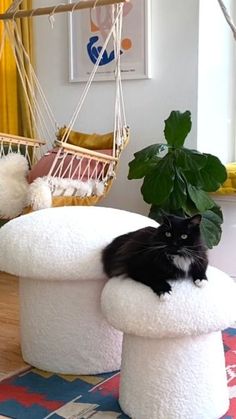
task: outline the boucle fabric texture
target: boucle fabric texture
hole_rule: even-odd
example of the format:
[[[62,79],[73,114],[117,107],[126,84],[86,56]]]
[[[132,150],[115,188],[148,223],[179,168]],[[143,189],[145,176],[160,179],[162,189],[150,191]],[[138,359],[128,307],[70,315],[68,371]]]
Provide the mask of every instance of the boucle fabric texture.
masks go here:
[[[94,374],[116,370],[120,368],[121,356],[122,333],[116,330],[108,324],[101,312],[100,299],[102,290],[107,279],[103,271],[101,259],[101,251],[115,236],[149,225],[157,225],[154,221],[146,217],[129,212],[109,208],[95,207],[61,207],[47,209],[22,216],[7,223],[0,231],[0,270],[20,276],[20,297],[21,343],[23,356],[26,362],[41,369],[57,372],[73,374]]]
[[[17,153],[11,153],[7,155],[0,158],[0,217],[8,218],[12,218],[17,216],[22,213],[23,208],[27,205],[28,193],[29,186],[26,178],[28,171],[28,165],[27,160],[24,156]]]
[[[121,356],[122,334],[107,323],[101,311],[100,302],[100,296],[106,280],[68,281],[43,281],[34,279],[20,278],[20,320],[21,347],[24,360],[31,365],[47,371],[68,374],[97,374],[116,370],[120,368]]]
[[[209,267],[207,272],[208,280],[203,288],[199,288],[188,278],[177,281],[172,281],[172,294],[162,301],[150,288],[133,280],[120,277],[113,278],[106,283],[102,293],[102,310],[109,323],[119,330],[124,332],[122,352],[121,374],[119,402],[123,411],[133,419],[220,419],[227,410],[229,404],[222,339],[220,330],[233,324],[236,319],[236,286],[233,280],[224,273],[213,267]]]
[[[220,331],[214,333],[191,337],[177,338],[153,339],[124,334],[123,344],[119,401],[122,410],[132,418],[141,419],[219,419],[228,411],[229,399],[226,377],[223,347]]]
[[[236,286],[234,281],[226,274],[216,268],[209,266],[207,272],[208,280],[203,288],[198,288],[190,279],[186,279],[175,281],[170,281],[172,286],[172,293],[167,299],[163,301],[148,287],[132,280],[119,277],[113,278],[106,284],[102,294],[102,308],[109,322],[115,327],[123,332],[145,337],[174,337],[196,335],[221,330],[233,324],[236,320]]]
[[[37,278],[43,280],[80,280],[105,278],[101,261],[101,251],[114,237],[147,226],[157,226],[156,222],[147,217],[126,211],[101,207],[81,207],[63,207],[46,209],[31,213],[12,220],[2,227],[0,231],[0,270],[23,277]]]

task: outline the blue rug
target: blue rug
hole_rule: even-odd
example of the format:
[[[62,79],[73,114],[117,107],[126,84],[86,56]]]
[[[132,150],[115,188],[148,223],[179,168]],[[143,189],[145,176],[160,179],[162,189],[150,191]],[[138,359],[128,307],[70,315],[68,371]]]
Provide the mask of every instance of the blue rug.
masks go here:
[[[116,419],[114,418],[125,419],[129,418],[120,409],[118,402],[119,380],[119,372],[92,376],[74,376],[54,374],[31,368],[23,373],[15,375],[0,382],[0,419],[6,418],[23,419],[45,419],[49,418],[54,419]],[[223,419],[236,419],[236,329],[231,329],[226,330],[223,334],[226,362],[226,369],[231,400],[230,409]]]

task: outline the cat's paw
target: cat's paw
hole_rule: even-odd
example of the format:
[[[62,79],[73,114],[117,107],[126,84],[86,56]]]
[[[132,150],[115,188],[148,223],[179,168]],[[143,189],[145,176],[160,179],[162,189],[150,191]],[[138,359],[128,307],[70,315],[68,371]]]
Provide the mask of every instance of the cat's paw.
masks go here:
[[[194,280],[194,284],[198,287],[200,288],[204,287],[207,283],[207,279],[205,278],[201,279],[198,279]]]
[[[160,300],[163,301],[167,301],[170,297],[172,293],[172,289],[169,283],[167,282],[166,282],[159,284],[159,285],[158,289],[155,289],[156,294],[159,295]]]
[[[172,293],[171,289],[170,291],[160,294],[159,297],[160,301],[164,302],[169,300],[172,294]]]

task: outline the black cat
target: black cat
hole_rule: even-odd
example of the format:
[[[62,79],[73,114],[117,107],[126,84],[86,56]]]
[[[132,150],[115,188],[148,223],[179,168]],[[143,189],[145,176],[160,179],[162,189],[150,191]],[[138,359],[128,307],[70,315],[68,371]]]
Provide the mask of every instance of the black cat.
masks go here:
[[[120,236],[114,239],[102,252],[102,259],[104,270],[108,277],[111,277],[124,274],[125,276],[149,286],[159,296],[166,293],[171,293],[171,287],[167,280],[187,277],[191,277],[195,284],[199,286],[204,285],[202,281],[207,280],[206,273],[206,269],[208,264],[207,251],[201,239],[200,229],[201,215],[198,214],[188,218],[183,218],[175,216],[165,216],[163,222],[158,228],[151,227],[147,227]]]

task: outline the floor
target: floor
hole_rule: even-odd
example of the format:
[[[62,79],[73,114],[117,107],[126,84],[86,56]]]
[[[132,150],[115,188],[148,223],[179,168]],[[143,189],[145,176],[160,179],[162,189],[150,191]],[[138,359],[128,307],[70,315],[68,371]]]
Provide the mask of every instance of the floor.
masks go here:
[[[21,355],[19,333],[19,310],[18,287],[18,279],[12,276],[0,272],[0,379],[7,374],[10,374],[15,371],[25,368],[27,365],[23,360]]]

